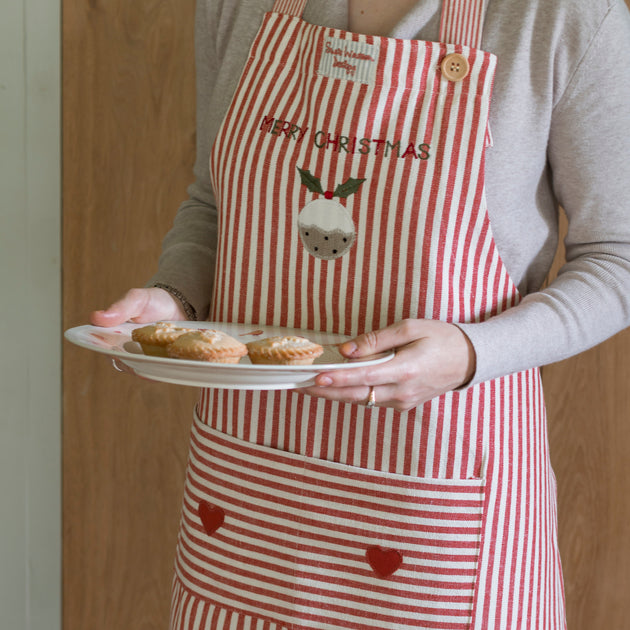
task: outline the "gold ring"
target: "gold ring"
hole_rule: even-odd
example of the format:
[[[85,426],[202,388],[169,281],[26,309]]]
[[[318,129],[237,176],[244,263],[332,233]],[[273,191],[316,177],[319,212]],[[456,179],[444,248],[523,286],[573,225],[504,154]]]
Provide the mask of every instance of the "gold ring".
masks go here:
[[[367,400],[365,404],[367,408],[373,408],[376,404],[375,393],[375,389],[373,385],[370,389],[369,395]]]

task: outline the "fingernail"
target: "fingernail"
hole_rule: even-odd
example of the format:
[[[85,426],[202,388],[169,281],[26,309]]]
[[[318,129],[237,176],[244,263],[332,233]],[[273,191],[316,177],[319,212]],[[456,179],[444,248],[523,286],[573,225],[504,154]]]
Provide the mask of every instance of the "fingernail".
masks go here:
[[[343,345],[343,352],[346,356],[350,356],[356,353],[358,349],[358,346],[352,341],[348,341],[350,342],[345,342]]]
[[[330,377],[324,376],[322,377],[318,377],[316,380],[316,384],[319,386],[328,386],[332,384],[332,380]]]

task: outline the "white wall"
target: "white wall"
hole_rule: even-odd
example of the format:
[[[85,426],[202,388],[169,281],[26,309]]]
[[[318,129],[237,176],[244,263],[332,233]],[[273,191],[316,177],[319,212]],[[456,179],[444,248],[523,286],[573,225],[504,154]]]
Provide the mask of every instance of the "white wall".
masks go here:
[[[0,630],[58,630],[61,626],[61,419],[60,368],[61,359],[60,264],[60,0],[3,0],[0,4]]]

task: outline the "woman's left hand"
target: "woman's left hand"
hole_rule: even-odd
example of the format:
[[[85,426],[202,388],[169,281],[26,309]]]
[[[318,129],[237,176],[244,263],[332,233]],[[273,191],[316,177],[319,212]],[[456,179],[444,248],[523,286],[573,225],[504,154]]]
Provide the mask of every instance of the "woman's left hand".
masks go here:
[[[408,319],[374,332],[363,334],[339,346],[341,353],[348,358],[357,359],[395,349],[396,354],[391,360],[377,365],[325,372],[318,375],[315,380],[316,385],[300,390],[310,395],[343,402],[366,404],[372,388],[374,388],[373,398],[377,407],[391,407],[399,411],[407,411],[435,397],[465,384],[471,379],[475,371],[475,351],[467,336],[455,325],[436,320]]]

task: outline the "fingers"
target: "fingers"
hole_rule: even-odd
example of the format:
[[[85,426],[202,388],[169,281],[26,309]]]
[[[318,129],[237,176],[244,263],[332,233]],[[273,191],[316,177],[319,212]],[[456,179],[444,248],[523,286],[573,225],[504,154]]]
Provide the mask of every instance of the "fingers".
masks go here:
[[[107,309],[93,312],[90,317],[90,321],[95,325],[108,327],[115,326],[142,316],[143,312],[146,308],[149,298],[147,290],[141,289],[131,289],[126,293],[124,297],[110,305]]]
[[[354,339],[340,345],[340,352],[348,358],[359,358],[381,353],[405,345],[426,335],[430,334],[433,322],[429,320],[420,320],[406,319],[382,329],[361,334]]]
[[[115,302],[106,309],[92,312],[90,316],[90,321],[93,325],[108,327],[116,326],[127,321],[132,321],[138,323],[146,323],[163,319],[176,320],[185,320],[186,316],[179,302],[168,292],[160,288],[135,288],[130,290],[119,300]]]
[[[344,402],[356,404],[366,404],[370,393],[370,388],[365,385],[360,385],[355,387],[323,387],[314,386],[301,388],[300,392],[308,395],[320,397],[332,401],[341,400]]]
[[[137,373],[133,369],[123,362],[116,359],[112,357],[112,365],[115,370],[119,372],[124,373],[135,375]]]
[[[96,326],[105,327],[111,327],[116,326],[127,321],[127,317],[123,315],[117,310],[111,310],[111,307],[105,310],[94,311],[90,314],[89,319],[90,323]]]
[[[363,392],[366,386],[391,384],[404,380],[408,375],[409,367],[407,363],[408,347],[400,347],[394,357],[388,361],[367,367],[363,367],[358,363],[356,369],[333,370],[329,372],[323,372],[315,377],[315,385],[325,388],[340,388],[363,387]]]
[[[364,385],[359,385],[351,387],[319,387],[315,386],[299,389],[301,393],[322,398],[329,400],[365,406],[369,408],[388,407],[401,412],[407,411],[430,399],[429,394],[423,399],[417,396],[401,399],[399,387],[395,384],[384,384],[371,387]],[[373,390],[373,405],[369,406],[370,395]]]
[[[407,410],[428,398],[424,397],[412,375],[414,369],[409,361],[415,359],[412,350],[406,346],[397,351],[396,356],[387,362],[367,368],[360,368],[327,372],[315,376],[315,386],[302,390],[307,394],[331,400],[366,405],[371,389],[374,388],[375,406],[388,406],[401,411]]]

